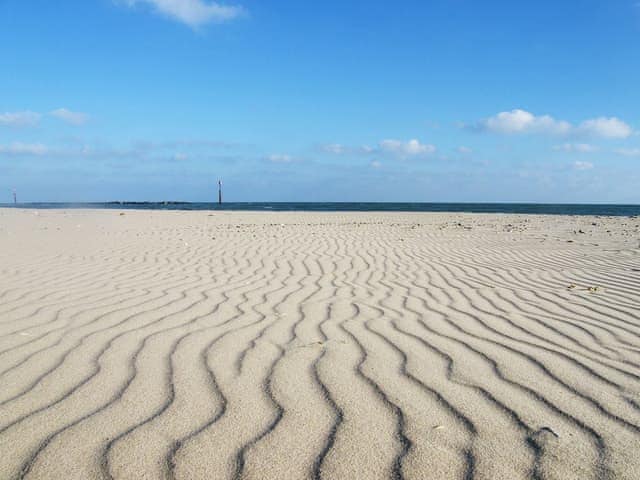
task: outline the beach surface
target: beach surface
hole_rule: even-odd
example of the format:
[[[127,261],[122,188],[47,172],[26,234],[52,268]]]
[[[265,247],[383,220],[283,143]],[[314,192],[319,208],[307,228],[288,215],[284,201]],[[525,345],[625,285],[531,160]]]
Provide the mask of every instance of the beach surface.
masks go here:
[[[290,213],[0,209],[0,479],[639,479],[640,474],[640,218],[615,217],[408,213]]]

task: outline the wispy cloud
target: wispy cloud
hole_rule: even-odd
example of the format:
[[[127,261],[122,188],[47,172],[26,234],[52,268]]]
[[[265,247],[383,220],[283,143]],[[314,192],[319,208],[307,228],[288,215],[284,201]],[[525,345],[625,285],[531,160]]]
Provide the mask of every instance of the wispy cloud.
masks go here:
[[[335,143],[325,144],[320,146],[319,149],[322,152],[331,154],[336,155],[359,155],[373,153],[376,149],[372,147],[364,145],[362,146],[351,146]]]
[[[41,114],[29,111],[23,111],[19,112],[10,112],[0,113],[0,126],[19,127],[32,127],[38,125],[42,116]]]
[[[542,115],[538,116],[530,112],[520,109],[515,109],[507,112],[501,112],[493,116],[481,120],[472,125],[464,125],[465,127],[476,131],[510,135],[515,134],[546,134],[558,136],[567,136],[571,135],[606,138],[626,138],[632,135],[633,129],[623,121],[615,117],[600,117],[586,120],[575,126],[567,121],[556,119],[549,115]]]
[[[199,139],[185,139],[183,140],[156,141],[140,140],[136,141],[133,145],[140,150],[184,149],[187,148],[194,149],[228,149],[247,145],[245,144],[215,140]]]
[[[74,112],[65,108],[60,108],[50,112],[50,115],[63,121],[69,124],[76,126],[80,126],[86,124],[90,117],[86,113],[78,112]]]
[[[379,147],[383,152],[387,152],[398,156],[405,157],[433,154],[436,150],[436,146],[429,144],[424,144],[415,139],[404,142],[399,140],[387,139],[380,142]]]
[[[233,20],[243,15],[245,11],[243,7],[235,6],[222,5],[218,3],[202,0],[114,0],[118,3],[124,4],[130,7],[140,4],[145,4],[153,8],[158,13],[195,28],[212,23],[218,23]]]
[[[18,112],[10,112],[0,113],[0,126],[19,127],[34,127],[39,124],[44,115],[41,113],[29,111],[22,111]],[[63,121],[69,124],[77,126],[83,125],[90,119],[88,114],[79,112],[75,112],[65,108],[59,108],[48,113],[48,115]]]
[[[436,152],[437,148],[433,145],[429,144],[425,144],[416,139],[405,141],[393,139],[386,139],[381,141],[377,145],[373,147],[365,145],[357,147],[348,146],[334,143],[321,146],[323,152],[339,155],[351,154],[366,155],[374,154],[379,155],[387,155],[401,158],[427,156]]]
[[[614,153],[624,156],[629,157],[640,157],[640,148],[620,148],[614,150]]]
[[[323,151],[327,153],[337,154],[338,155],[342,154],[347,153],[349,149],[343,145],[333,143],[335,144],[329,144],[323,145],[319,148]]]
[[[15,142],[8,145],[4,145],[0,144],[0,154],[10,156],[41,156],[46,155],[50,151],[48,147],[44,145],[39,143],[32,144],[17,142]]]
[[[101,143],[93,144],[86,143],[79,139],[75,139],[56,145],[49,145],[41,143],[27,143],[15,142],[7,144],[0,144],[0,155],[6,156],[39,157],[54,158],[64,160],[94,160],[99,161],[132,160],[144,162],[151,161],[178,161],[182,162],[196,159],[215,158],[223,158],[218,155],[213,154],[210,146],[228,146],[232,144],[222,142],[201,140],[169,141],[163,143],[145,142],[135,142],[127,146],[113,146]],[[202,144],[210,147],[204,149],[199,148]],[[285,161],[286,156],[281,156],[280,161]]]
[[[470,148],[465,146],[461,146],[457,148],[457,151],[458,153],[468,155],[466,154],[470,154],[474,151]]]
[[[553,147],[553,150],[558,151],[569,153],[591,153],[597,151],[598,147],[589,144],[579,143],[578,144],[572,143],[566,143],[561,145],[557,145]]]
[[[573,164],[573,168],[577,170],[589,170],[594,168],[594,167],[593,163],[584,161],[575,161]]]
[[[294,157],[290,155],[284,154],[271,154],[266,157],[267,160],[274,163],[290,163],[294,161]]]

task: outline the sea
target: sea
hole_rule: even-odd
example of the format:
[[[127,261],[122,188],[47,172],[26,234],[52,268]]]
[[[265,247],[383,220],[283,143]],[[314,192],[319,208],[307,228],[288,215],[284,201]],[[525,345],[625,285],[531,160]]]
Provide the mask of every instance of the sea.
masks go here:
[[[602,204],[549,204],[527,203],[388,203],[366,202],[251,202],[205,203],[169,201],[161,202],[136,202],[117,201],[98,203],[34,203],[0,204],[1,208],[58,209],[135,209],[141,210],[228,211],[327,212],[453,212],[476,213],[533,214],[560,215],[619,216],[640,216],[640,205]]]

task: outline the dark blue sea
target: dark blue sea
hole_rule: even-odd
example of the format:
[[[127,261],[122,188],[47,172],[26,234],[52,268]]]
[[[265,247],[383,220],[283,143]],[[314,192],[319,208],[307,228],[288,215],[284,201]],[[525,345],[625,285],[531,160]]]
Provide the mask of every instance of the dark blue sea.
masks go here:
[[[164,210],[205,210],[209,211],[224,210],[257,211],[302,211],[325,212],[447,212],[492,213],[542,214],[559,215],[635,216],[640,216],[640,205],[592,204],[546,204],[524,203],[382,203],[330,202],[326,203],[316,202],[242,202],[218,204],[212,203],[169,202],[107,202],[103,203],[40,203],[0,204],[0,207],[8,207],[44,209],[121,209]]]

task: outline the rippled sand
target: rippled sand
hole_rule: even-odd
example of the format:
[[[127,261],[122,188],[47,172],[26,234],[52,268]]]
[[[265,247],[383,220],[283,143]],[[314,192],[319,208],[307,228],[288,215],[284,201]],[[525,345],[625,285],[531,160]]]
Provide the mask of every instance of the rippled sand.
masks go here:
[[[175,212],[58,210],[43,211],[0,209],[0,478],[48,479],[229,479],[389,479],[541,479],[640,478],[640,219],[579,217],[463,214]]]

